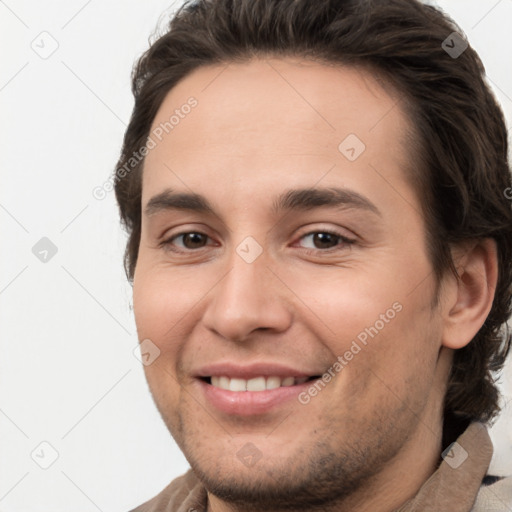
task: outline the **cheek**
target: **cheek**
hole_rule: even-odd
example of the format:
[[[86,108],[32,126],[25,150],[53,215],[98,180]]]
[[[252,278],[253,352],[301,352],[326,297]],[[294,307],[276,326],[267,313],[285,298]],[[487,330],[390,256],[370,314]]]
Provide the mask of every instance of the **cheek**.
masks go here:
[[[170,290],[166,289],[157,282],[145,279],[134,280],[133,297],[134,315],[138,334],[140,340],[148,338],[160,341],[163,337],[164,333],[170,328],[169,318],[174,317],[174,311],[168,309],[173,306],[169,299]],[[179,302],[175,301],[176,307],[179,308]]]
[[[138,336],[141,343],[152,343],[158,348],[158,355],[151,364],[145,364],[143,367],[147,382],[156,405],[168,427],[172,431],[178,429],[178,419],[170,412],[177,409],[180,398],[178,380],[178,369],[177,365],[180,351],[180,324],[177,320],[185,315],[185,304],[176,296],[177,292],[174,286],[166,280],[158,277],[155,272],[144,273],[139,269],[134,276],[133,295],[134,313]]]
[[[133,300],[135,320],[139,340],[142,344],[147,343],[157,347],[158,355],[151,364],[144,365],[144,370],[150,388],[158,404],[162,402],[175,403],[178,398],[177,393],[178,362],[184,331],[185,322],[179,322],[190,313],[191,307],[183,293],[179,294],[180,287],[169,279],[169,271],[165,277],[163,272],[157,272],[153,270],[145,272],[139,267],[134,277],[133,294]]]
[[[301,321],[306,323],[308,329],[315,332],[318,338],[331,345],[332,351],[339,355],[348,349],[351,341],[357,339],[364,343],[366,339],[371,339],[375,333],[388,330],[390,325],[397,321],[402,314],[403,304],[400,293],[385,283],[376,284],[376,280],[351,269],[340,269],[337,275],[309,277],[305,279],[294,276],[294,291],[299,298],[304,297],[303,304],[297,304],[302,313],[297,316]]]
[[[348,395],[362,395],[377,408],[382,404],[387,404],[388,408],[420,413],[423,409],[433,382],[440,343],[440,322],[430,314],[430,309],[424,309],[422,302],[409,300],[404,303],[401,310],[387,324],[375,322],[372,327],[365,329],[365,344],[357,342],[361,349],[347,368],[347,384],[354,387],[349,391]]]
[[[314,332],[329,350],[333,363],[341,357],[342,371],[348,377],[339,380],[340,386],[354,387],[348,393],[355,392],[357,387],[365,389],[370,386],[374,389],[391,387],[401,394],[405,393],[404,387],[408,385],[417,377],[428,381],[434,370],[441,339],[441,329],[439,317],[432,313],[430,304],[434,289],[428,279],[411,294],[410,280],[389,271],[387,276],[380,274],[380,280],[377,285],[377,278],[351,282],[339,280],[321,283],[317,279],[316,286],[309,288],[308,304],[310,311],[304,310],[302,317],[307,323],[307,329]],[[298,294],[306,293],[306,284],[296,289]]]
[[[133,289],[133,301],[135,318],[139,339],[150,338],[158,344],[161,350],[167,350],[166,345],[174,343],[186,325],[194,315],[208,289],[208,282],[188,273],[184,278],[178,271],[156,265],[149,269],[139,268],[135,273]]]

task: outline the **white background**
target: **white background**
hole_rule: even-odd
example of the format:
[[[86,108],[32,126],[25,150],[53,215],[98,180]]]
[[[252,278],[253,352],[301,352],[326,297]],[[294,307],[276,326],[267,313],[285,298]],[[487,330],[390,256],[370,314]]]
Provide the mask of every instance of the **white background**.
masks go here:
[[[101,0],[46,1],[0,0],[0,32],[2,55],[0,70],[1,134],[0,168],[2,175],[0,194],[0,219],[2,230],[2,249],[0,253],[0,511],[126,511],[158,493],[174,477],[184,472],[188,465],[162,423],[150,397],[139,361],[132,353],[138,341],[130,305],[132,291],[121,268],[125,237],[121,231],[113,192],[101,201],[92,197],[92,189],[105,183],[114,168],[132,106],[129,77],[133,62],[145,49],[162,13],[175,11],[168,0],[139,1]],[[438,2],[461,26],[484,61],[489,79],[506,113],[509,127],[512,122],[512,0],[446,0]],[[493,461],[493,471],[511,474],[512,440],[504,416],[491,432],[501,456]],[[46,264],[38,260],[31,249],[42,237],[48,237],[59,250]],[[49,442],[59,457],[46,471],[34,461],[50,463],[52,449],[40,442]],[[30,45],[42,52],[51,49],[53,44],[59,47],[47,60],[40,57]],[[512,378],[509,371],[502,389],[512,398]]]

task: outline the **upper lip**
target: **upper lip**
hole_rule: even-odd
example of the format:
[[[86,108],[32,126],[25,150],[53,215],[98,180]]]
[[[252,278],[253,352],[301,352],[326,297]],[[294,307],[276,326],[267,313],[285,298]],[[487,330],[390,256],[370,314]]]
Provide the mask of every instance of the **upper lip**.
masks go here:
[[[226,376],[232,378],[237,378],[248,379],[262,376],[271,377],[269,376],[288,377],[309,377],[323,374],[323,372],[310,372],[275,363],[255,363],[247,365],[242,365],[229,362],[223,362],[203,366],[195,372],[196,377],[201,378],[216,376]]]

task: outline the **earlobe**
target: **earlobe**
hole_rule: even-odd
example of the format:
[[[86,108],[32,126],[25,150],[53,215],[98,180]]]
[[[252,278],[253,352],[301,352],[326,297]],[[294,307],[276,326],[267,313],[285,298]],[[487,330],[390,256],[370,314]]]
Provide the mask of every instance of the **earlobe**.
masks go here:
[[[484,323],[492,307],[497,281],[498,272],[497,249],[495,239],[483,239],[474,242],[470,245],[459,248],[458,256],[454,258],[459,276],[455,284],[454,300],[448,306],[444,315],[443,339],[441,344],[452,349],[459,349],[467,345],[477,333]]]

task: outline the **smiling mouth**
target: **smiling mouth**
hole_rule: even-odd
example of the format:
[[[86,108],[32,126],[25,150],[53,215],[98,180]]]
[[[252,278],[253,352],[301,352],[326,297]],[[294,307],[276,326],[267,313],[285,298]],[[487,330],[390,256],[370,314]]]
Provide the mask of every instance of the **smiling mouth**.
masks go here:
[[[213,376],[200,379],[216,388],[236,392],[245,392],[249,391],[254,392],[276,389],[282,387],[287,387],[304,384],[306,382],[318,379],[320,375],[308,377],[290,377],[268,376],[260,376],[249,379],[237,378],[232,378],[225,376]]]

